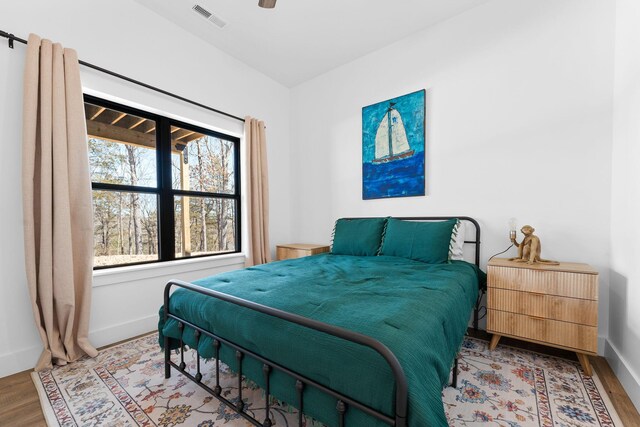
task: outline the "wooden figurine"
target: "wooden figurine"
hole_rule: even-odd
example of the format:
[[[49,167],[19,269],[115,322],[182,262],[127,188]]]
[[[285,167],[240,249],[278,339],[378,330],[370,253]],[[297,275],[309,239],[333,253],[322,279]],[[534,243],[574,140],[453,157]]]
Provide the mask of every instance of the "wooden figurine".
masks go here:
[[[558,262],[540,258],[541,250],[540,238],[536,236],[532,233],[536,230],[530,225],[526,225],[521,228],[521,231],[524,235],[524,240],[520,243],[517,242],[515,235],[511,235],[511,242],[518,247],[518,257],[510,258],[511,261],[522,262],[527,262],[527,264],[541,263],[551,265],[559,265]]]

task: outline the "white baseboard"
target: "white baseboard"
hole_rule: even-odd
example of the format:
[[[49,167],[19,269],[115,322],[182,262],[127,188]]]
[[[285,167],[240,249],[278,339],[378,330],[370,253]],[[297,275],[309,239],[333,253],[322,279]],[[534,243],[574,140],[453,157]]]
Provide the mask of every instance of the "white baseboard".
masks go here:
[[[607,339],[604,355],[612,369],[636,408],[640,411],[640,378],[633,371],[629,369],[629,365],[623,357],[621,357],[619,352],[615,346]]]
[[[90,331],[89,336],[90,342],[96,347],[101,347],[139,335],[156,330],[157,329],[159,317],[157,313],[156,314],[110,326],[109,327],[94,331]]]
[[[89,336],[90,342],[97,347],[101,347],[145,333],[157,329],[158,314],[149,316],[103,328],[99,330],[90,331]],[[0,355],[0,378],[20,372],[32,369],[35,365],[42,351],[41,345],[18,350]]]
[[[607,342],[606,337],[602,336],[599,335],[597,341],[597,351],[598,355],[603,356],[605,355],[606,343]]]
[[[18,350],[14,350],[13,352],[0,355],[0,378],[20,372],[31,369],[35,366],[42,351],[42,346],[36,346]]]

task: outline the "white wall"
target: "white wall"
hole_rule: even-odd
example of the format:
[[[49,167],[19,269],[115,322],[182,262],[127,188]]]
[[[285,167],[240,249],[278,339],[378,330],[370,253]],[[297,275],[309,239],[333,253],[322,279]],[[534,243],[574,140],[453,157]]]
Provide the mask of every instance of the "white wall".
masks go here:
[[[358,215],[470,215],[480,220],[483,228],[483,259],[507,247],[507,218],[514,216],[537,227],[544,244],[544,257],[590,263],[601,271],[600,336],[609,337],[604,352],[635,403],[640,406],[639,373],[640,331],[639,237],[632,223],[640,212],[640,184],[637,167],[640,133],[640,59],[640,31],[634,26],[640,16],[640,7],[635,0],[617,0],[617,15],[612,2],[596,0],[566,0],[554,2],[495,0],[375,52],[289,90],[130,1],[62,1],[0,2],[4,28],[25,38],[30,30],[78,50],[81,58],[238,115],[252,115],[266,120],[268,127],[271,194],[271,244],[289,241],[328,242],[335,218]],[[24,47],[18,44],[13,52],[0,45],[0,127],[4,134],[0,171],[4,209],[0,209],[3,234],[0,243],[0,343],[0,377],[33,366],[40,350],[26,290],[23,265],[20,165],[21,88]],[[422,88],[427,88],[427,197],[361,201],[361,107]],[[153,329],[164,283],[170,277],[190,279],[242,266],[242,257],[228,256],[220,258],[96,273],[90,338],[99,346]],[[87,90],[240,134],[239,124],[85,69],[82,78]],[[86,18],[71,23],[68,16]],[[614,102],[614,54],[616,68]]]
[[[76,49],[82,59],[239,116],[250,115],[266,121],[271,190],[271,233],[273,242],[290,241],[289,90],[247,66],[179,28],[135,2],[122,0],[103,2],[95,0],[85,1],[59,0],[53,2],[43,1],[0,2],[3,29],[26,39],[30,31]],[[0,377],[33,367],[41,349],[32,316],[25,281],[22,239],[21,186],[21,135],[22,75],[25,47],[17,43],[14,50],[8,50],[3,38],[0,53],[0,127],[2,131],[3,154],[0,158],[0,180],[3,184],[2,195],[0,253],[1,292],[0,305]],[[151,330],[155,327],[164,283],[171,277],[191,279],[242,266],[244,257],[226,256],[212,260],[201,260],[162,266],[132,268],[125,274],[112,271],[97,273],[93,297],[90,337],[95,345],[103,345]],[[243,131],[241,124],[84,68],[82,74],[83,84],[89,92],[107,94],[121,101],[155,109],[186,119],[239,134]]]
[[[640,230],[637,226],[637,221],[640,216],[640,171],[638,167],[640,156],[640,29],[637,24],[640,19],[640,3],[635,0],[617,0],[616,22],[614,121],[614,132],[612,158],[611,246],[610,315],[608,345],[606,355],[610,364],[637,407],[640,408],[640,262]]]
[[[515,217],[538,228],[545,258],[590,263],[600,271],[600,335],[605,337],[608,329],[609,235],[610,211],[614,21],[614,3],[597,0],[528,1],[495,0],[377,51],[292,89],[292,173],[296,177],[293,191],[294,235],[298,241],[328,242],[335,219],[344,216],[386,216],[469,215],[481,221],[483,236],[482,260],[508,247],[508,218]],[[361,162],[361,107],[421,89],[427,89],[426,134],[427,196],[363,201]]]

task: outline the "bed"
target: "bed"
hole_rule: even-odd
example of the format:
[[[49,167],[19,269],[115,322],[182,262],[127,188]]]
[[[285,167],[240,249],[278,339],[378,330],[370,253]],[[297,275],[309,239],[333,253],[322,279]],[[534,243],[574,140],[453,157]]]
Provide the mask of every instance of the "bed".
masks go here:
[[[197,357],[225,362],[238,376],[238,381],[245,377],[256,383],[269,395],[300,408],[299,425],[303,425],[302,413],[330,426],[433,426],[446,425],[441,395],[467,328],[469,317],[475,306],[475,324],[477,328],[477,305],[483,285],[483,273],[478,269],[480,230],[473,218],[457,217],[475,225],[475,239],[467,241],[475,246],[475,264],[460,261],[432,264],[396,256],[362,256],[327,254],[277,262],[209,277],[190,283],[172,280],[165,286],[165,302],[160,314],[160,343],[165,351],[165,376],[169,378],[172,368],[181,372],[257,426],[271,426],[268,404],[263,418],[257,421],[246,413],[241,395],[232,402],[224,397],[218,384],[203,384],[199,361],[195,372],[187,372],[183,357],[186,346],[196,350]],[[420,217],[403,220],[441,220],[449,217]],[[171,358],[171,349],[180,349],[179,363]]]

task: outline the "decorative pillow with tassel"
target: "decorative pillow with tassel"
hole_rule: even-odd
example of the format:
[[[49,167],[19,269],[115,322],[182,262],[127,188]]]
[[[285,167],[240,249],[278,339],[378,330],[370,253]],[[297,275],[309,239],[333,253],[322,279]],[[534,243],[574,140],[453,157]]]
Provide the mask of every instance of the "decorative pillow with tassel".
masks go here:
[[[331,252],[334,254],[360,256],[374,256],[378,254],[381,245],[383,232],[388,218],[377,218],[349,219],[341,218],[336,221],[334,229],[332,247]]]
[[[448,263],[450,246],[452,239],[452,232],[459,220],[455,219],[443,221],[430,222],[406,221],[389,218],[380,255],[385,255],[403,257],[431,264]]]

